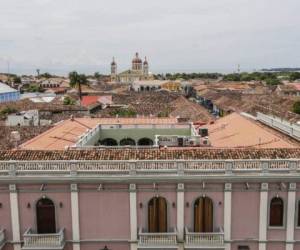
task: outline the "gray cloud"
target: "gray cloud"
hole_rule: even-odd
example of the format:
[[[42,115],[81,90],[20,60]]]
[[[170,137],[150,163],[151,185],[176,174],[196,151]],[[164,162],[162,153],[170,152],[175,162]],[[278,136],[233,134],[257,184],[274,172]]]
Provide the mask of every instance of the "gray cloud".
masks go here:
[[[55,73],[65,73],[74,69],[81,71],[92,72],[96,71],[108,72],[112,56],[116,57],[120,70],[127,68],[135,51],[148,56],[153,72],[172,71],[233,71],[237,64],[241,64],[242,69],[249,70],[263,67],[300,66],[300,34],[299,30],[300,18],[298,12],[300,5],[299,0],[185,0],[155,0],[151,1],[139,0],[116,0],[112,1],[96,0],[0,0],[1,4],[0,15],[0,71],[6,71],[7,60],[11,61],[11,69],[16,72],[33,73],[36,67]]]

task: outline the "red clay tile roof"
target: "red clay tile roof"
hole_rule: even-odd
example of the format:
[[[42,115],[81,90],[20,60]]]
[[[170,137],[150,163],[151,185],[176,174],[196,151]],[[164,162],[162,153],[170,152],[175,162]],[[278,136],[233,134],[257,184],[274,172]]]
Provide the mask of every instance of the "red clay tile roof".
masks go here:
[[[83,96],[81,102],[82,106],[89,107],[91,105],[98,103],[99,96]]]
[[[0,151],[0,161],[17,160],[23,161],[28,160],[28,161],[35,160],[171,160],[182,159],[186,160],[209,159],[300,159],[300,148],[286,149],[288,148],[274,149],[215,149],[199,148],[201,149],[189,148],[181,149],[177,148],[175,149],[169,148],[167,149],[120,149],[86,150],[74,150],[54,151],[22,150]]]

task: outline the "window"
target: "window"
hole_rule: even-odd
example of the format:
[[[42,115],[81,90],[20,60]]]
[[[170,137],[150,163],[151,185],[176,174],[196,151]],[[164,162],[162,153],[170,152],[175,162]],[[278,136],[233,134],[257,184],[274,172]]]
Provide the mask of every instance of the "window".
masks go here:
[[[282,199],[278,197],[275,197],[271,200],[270,205],[270,210],[269,225],[273,227],[279,227],[283,226],[284,207],[284,204]]]

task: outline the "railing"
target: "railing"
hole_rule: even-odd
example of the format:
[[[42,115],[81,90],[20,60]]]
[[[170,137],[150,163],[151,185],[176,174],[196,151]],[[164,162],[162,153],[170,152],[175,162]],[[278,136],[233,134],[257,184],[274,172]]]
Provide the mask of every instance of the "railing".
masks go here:
[[[300,172],[300,159],[275,159],[273,160],[189,160],[185,161],[179,160],[150,160],[132,161],[128,160],[124,161],[64,161],[0,161],[0,176],[31,176],[56,175],[68,176],[81,175],[85,176],[90,175],[121,175],[125,176],[132,175],[159,175],[163,174],[174,175],[211,175],[230,174],[261,173],[259,174],[270,173],[291,173]]]
[[[221,232],[203,233],[189,232],[187,228],[185,228],[185,244],[188,246],[196,246],[201,248],[202,247],[206,248],[207,247],[220,247],[224,246],[224,233],[221,228],[220,231]]]
[[[29,228],[24,234],[24,242],[23,249],[39,249],[43,248],[52,249],[50,248],[57,249],[63,249],[65,243],[64,236],[64,229],[61,229],[58,233],[50,234],[39,234],[33,233],[32,229]]]
[[[5,241],[5,231],[6,230],[2,229],[0,231],[0,247],[2,247],[4,245]]]
[[[142,229],[140,229],[139,234],[139,245],[142,246],[175,246],[177,243],[177,233],[175,229],[174,232],[158,233],[151,233],[143,232]]]
[[[278,117],[268,115],[258,112],[257,115],[257,119],[261,122],[288,135],[298,140],[300,140],[300,126],[296,124],[291,123]]]

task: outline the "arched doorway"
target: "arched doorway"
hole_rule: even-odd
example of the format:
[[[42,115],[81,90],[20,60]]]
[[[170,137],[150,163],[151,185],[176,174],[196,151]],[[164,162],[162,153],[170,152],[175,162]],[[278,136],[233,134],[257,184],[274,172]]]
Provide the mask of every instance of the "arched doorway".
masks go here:
[[[55,213],[55,208],[54,204],[50,199],[46,198],[42,198],[37,202],[36,207],[37,227],[37,233],[40,234],[56,233]]]
[[[105,138],[107,139],[103,139],[100,143],[101,145],[108,146],[117,146],[118,144],[116,140],[111,138]]]
[[[138,145],[141,146],[152,146],[153,145],[153,141],[149,138],[142,138],[138,140]]]
[[[167,232],[167,203],[165,198],[161,197],[154,197],[149,201],[148,206],[148,228],[149,232],[157,233],[162,232]]]
[[[136,145],[135,140],[134,140],[130,138],[125,138],[120,141],[120,146],[135,146]]]
[[[194,204],[194,231],[197,232],[213,232],[213,203],[211,199],[207,197],[201,197],[196,200]]]

